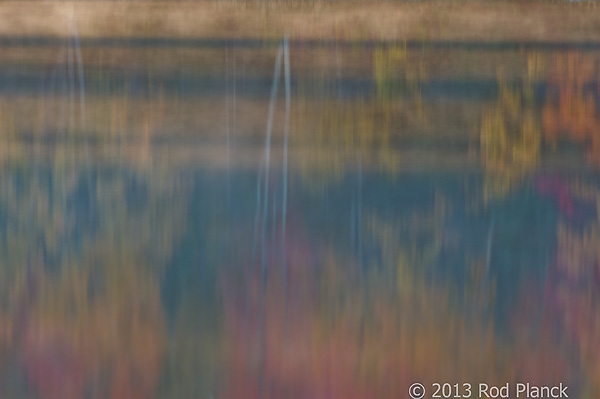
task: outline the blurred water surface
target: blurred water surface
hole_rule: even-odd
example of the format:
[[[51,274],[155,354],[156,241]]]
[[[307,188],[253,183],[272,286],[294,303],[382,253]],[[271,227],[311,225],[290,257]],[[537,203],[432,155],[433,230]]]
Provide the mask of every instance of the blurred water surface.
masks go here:
[[[164,46],[148,43],[81,43],[75,38],[61,42],[3,43],[0,60],[0,398],[230,398],[356,399],[405,397],[411,382],[469,383],[569,385],[570,397],[593,398],[600,396],[600,49],[559,46],[385,44],[351,45],[339,43],[198,43]]]

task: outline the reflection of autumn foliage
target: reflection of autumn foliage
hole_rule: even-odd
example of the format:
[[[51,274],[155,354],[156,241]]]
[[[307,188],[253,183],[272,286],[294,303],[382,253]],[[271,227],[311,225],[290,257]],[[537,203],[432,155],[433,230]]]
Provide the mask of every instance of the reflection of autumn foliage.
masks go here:
[[[372,57],[373,67],[373,76],[377,89],[377,96],[355,97],[343,96],[339,90],[335,98],[335,85],[341,84],[335,80],[323,82],[324,92],[321,98],[315,98],[314,93],[309,97],[302,95],[303,86],[293,102],[292,130],[291,139],[294,145],[310,145],[310,151],[303,160],[302,171],[314,172],[305,181],[323,180],[323,176],[340,176],[344,168],[355,163],[358,158],[370,160],[381,169],[387,172],[398,172],[399,162],[397,148],[397,141],[407,134],[403,128],[416,125],[421,128],[427,124],[420,92],[420,84],[425,78],[424,68],[420,53],[409,55],[405,44],[374,48]],[[402,98],[408,96],[408,101]]]
[[[387,47],[379,47],[373,50],[373,76],[376,83],[378,96],[383,97],[406,94],[408,93],[416,98],[417,106],[416,112],[422,117],[423,112],[420,93],[420,83],[427,78],[427,75],[422,55],[417,52],[410,54],[407,50],[406,42],[404,45],[394,45]]]
[[[0,323],[0,358],[24,375],[29,387],[28,393],[42,399],[91,397],[119,399],[152,398],[155,394],[166,350],[166,324],[160,296],[159,277],[184,226],[185,196],[177,195],[176,180],[155,172],[149,180],[141,174],[133,175],[95,172],[87,179],[85,173],[63,172],[60,167],[35,173],[26,167],[6,170],[1,176],[0,209],[8,215],[0,249]]]
[[[542,195],[549,196],[555,199],[560,211],[565,214],[569,218],[573,216],[575,208],[574,207],[574,200],[568,182],[558,178],[546,177],[540,177],[537,181],[537,186],[538,192]]]
[[[530,88],[514,90],[500,82],[500,97],[495,107],[487,110],[483,114],[480,134],[481,142],[481,151],[487,176],[486,182],[491,192],[506,193],[514,183],[534,168],[538,161],[541,141],[540,132],[532,106],[532,94]]]
[[[502,382],[535,378],[534,370],[550,360],[547,370],[554,370],[545,381],[558,381],[565,376],[564,368],[553,366],[563,359],[548,341],[539,357],[531,354],[528,341],[520,338],[515,346],[503,342],[484,315],[493,295],[493,284],[486,287],[482,262],[473,266],[472,275],[468,277],[465,292],[458,294],[450,283],[430,281],[426,276],[441,253],[445,240],[443,230],[435,221],[444,221],[444,205],[440,201],[429,219],[416,217],[411,225],[421,232],[419,240],[423,241],[431,228],[431,241],[420,251],[415,249],[415,242],[402,243],[396,224],[374,219],[367,224],[381,248],[385,264],[360,268],[354,259],[344,257],[312,241],[300,230],[291,230],[288,239],[288,289],[282,285],[280,247],[272,243],[268,246],[266,285],[263,293],[259,271],[250,264],[244,280],[228,279],[224,292],[225,342],[229,350],[225,396],[229,398],[289,397],[306,398],[363,398],[402,397],[412,381],[475,381]],[[286,321],[285,302],[289,308]]]
[[[552,297],[556,304],[561,322],[569,335],[573,337],[583,364],[587,370],[588,376],[594,390],[594,397],[600,394],[600,331],[600,298],[597,293],[600,288],[600,257],[598,253],[600,246],[600,234],[597,228],[580,234],[569,230],[564,226],[560,226],[558,233],[558,275],[554,284]]]
[[[281,259],[277,246],[267,245],[268,271],[264,294],[261,294],[260,272],[255,264],[248,264],[246,279],[242,281],[227,280],[225,287],[224,309],[225,341],[228,376],[225,386],[225,398],[261,398],[259,375],[261,367],[266,369],[264,378],[270,382],[269,390],[274,397],[286,397],[286,390],[292,390],[301,396],[306,389],[300,383],[313,371],[305,365],[311,364],[310,337],[306,335],[310,312],[314,305],[310,293],[305,291],[309,286],[311,263],[301,262],[311,258],[311,252],[304,237],[294,237],[291,232],[288,236],[288,277],[294,284],[289,284],[288,303],[289,314],[287,359],[283,356],[285,344],[284,288],[281,283]],[[260,321],[262,297],[264,300],[264,323]],[[278,372],[287,369],[290,376],[282,376]]]
[[[302,160],[301,172],[308,177],[306,182],[319,181],[328,178],[341,176],[344,169],[364,153],[365,158],[375,153],[375,162],[382,170],[391,171],[397,170],[397,161],[391,138],[394,116],[401,112],[395,105],[384,99],[351,99],[335,102],[320,99],[318,106],[301,98],[295,102],[292,119],[291,143],[296,146],[310,144],[310,150]]]
[[[289,257],[289,285],[287,333],[284,307],[284,296],[277,262],[271,263],[264,300],[264,322],[260,318],[260,278],[253,278],[248,282],[251,293],[248,315],[243,299],[245,289],[229,287],[225,305],[225,339],[229,350],[228,373],[225,396],[229,398],[293,397],[304,398],[376,398],[387,386],[389,394],[399,394],[401,389],[408,381],[411,375],[406,364],[404,370],[393,355],[382,357],[383,344],[365,332],[364,339],[360,337],[361,316],[363,312],[360,293],[354,292],[344,300],[340,298],[331,304],[337,308],[333,319],[320,310],[323,299],[315,280],[318,271],[310,266],[310,261],[321,255],[297,252]],[[340,273],[344,270],[332,270],[327,272]],[[382,315],[374,316],[379,323]],[[343,269],[340,264],[334,269]]]
[[[156,387],[160,370],[160,363],[165,347],[165,332],[158,286],[154,277],[141,269],[134,258],[99,254],[93,258],[87,259],[83,265],[67,267],[56,277],[45,272],[42,265],[31,275],[23,279],[25,284],[15,287],[14,294],[17,310],[13,338],[11,345],[27,374],[30,387],[39,393],[39,398],[81,398],[86,387],[99,387],[101,381],[109,386],[109,392],[95,391],[95,397],[102,397],[130,399],[151,397]]]
[[[600,119],[598,115],[599,107],[597,93],[599,88],[598,83],[600,76],[600,70],[596,61],[586,57],[582,53],[571,52],[566,54],[556,56],[556,63],[549,79],[549,86],[547,99],[544,105],[542,116],[545,139],[552,143],[556,143],[559,138],[565,137],[586,145],[589,159],[600,165]]]
[[[510,329],[513,336],[514,354],[513,361],[514,375],[521,376],[520,380],[539,385],[553,385],[561,382],[565,383],[576,375],[571,368],[570,357],[572,350],[563,336],[557,334],[554,324],[554,307],[542,304],[544,292],[539,289],[539,282],[531,281],[524,285],[524,289],[519,293],[519,305],[514,311],[511,317]]]
[[[598,220],[581,228],[562,223],[558,226],[557,239],[556,265],[550,280],[547,295],[550,306],[564,331],[572,338],[591,384],[588,397],[597,397],[600,393],[600,238],[600,190],[593,186],[577,183],[570,186],[570,195],[591,210],[595,209]]]

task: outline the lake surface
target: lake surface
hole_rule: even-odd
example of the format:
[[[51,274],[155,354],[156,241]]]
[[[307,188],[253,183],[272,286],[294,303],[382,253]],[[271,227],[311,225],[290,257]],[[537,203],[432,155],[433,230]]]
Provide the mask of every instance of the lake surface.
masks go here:
[[[430,399],[435,383],[457,384],[465,398],[464,383],[472,384],[475,399],[479,383],[511,387],[511,398],[517,383],[569,386],[569,397],[596,398],[600,390],[600,48],[589,46],[466,43],[392,43],[280,42],[41,40],[4,40],[0,52],[0,398],[72,398],[331,399],[405,398],[410,384],[422,382]]]

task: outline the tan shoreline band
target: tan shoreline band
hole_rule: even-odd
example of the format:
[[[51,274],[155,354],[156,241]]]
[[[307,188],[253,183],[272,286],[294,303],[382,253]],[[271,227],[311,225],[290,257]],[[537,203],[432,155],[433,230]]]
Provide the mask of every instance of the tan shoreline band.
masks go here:
[[[0,37],[70,37],[76,32],[82,38],[137,38],[152,37],[175,38],[220,38],[273,39],[288,33],[291,39],[320,40],[324,39],[357,40],[405,40],[577,42],[598,41],[600,37],[600,8],[594,3],[509,2],[503,1],[485,3],[461,2],[388,3],[368,4],[353,2],[343,2],[328,4],[319,2],[282,4],[239,2],[178,2],[177,7],[172,7],[172,2],[114,1],[41,2],[35,1],[0,1]]]

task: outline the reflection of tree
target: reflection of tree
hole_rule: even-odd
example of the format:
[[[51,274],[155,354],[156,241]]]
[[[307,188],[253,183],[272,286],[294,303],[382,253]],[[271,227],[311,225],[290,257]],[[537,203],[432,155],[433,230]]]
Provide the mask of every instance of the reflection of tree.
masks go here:
[[[589,160],[600,165],[600,119],[598,115],[598,81],[600,77],[600,70],[598,64],[595,60],[580,53],[570,52],[570,53],[558,55],[553,70],[549,78],[549,88],[542,115],[545,140],[555,144],[559,138],[565,137],[586,145]]]
[[[540,152],[541,140],[540,130],[533,109],[532,91],[530,87],[513,89],[500,81],[500,97],[494,108],[486,110],[483,115],[481,127],[481,150],[486,173],[486,182],[489,186],[488,193],[504,194],[527,173],[531,171],[537,164]]]

